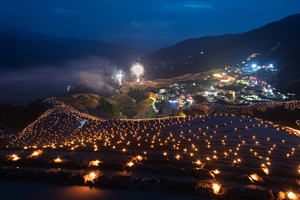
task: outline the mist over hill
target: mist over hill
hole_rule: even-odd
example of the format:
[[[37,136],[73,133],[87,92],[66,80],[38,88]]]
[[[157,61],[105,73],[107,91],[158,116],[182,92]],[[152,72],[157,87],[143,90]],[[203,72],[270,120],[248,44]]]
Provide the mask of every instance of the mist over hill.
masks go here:
[[[300,53],[300,14],[296,14],[248,32],[239,34],[230,34],[219,36],[209,36],[191,39],[180,42],[175,45],[161,49],[143,58],[143,61],[147,67],[148,77],[155,78],[162,78],[208,70],[209,69],[220,68],[226,65],[232,65],[240,63],[253,53],[259,53],[262,55],[254,61],[264,64],[264,62],[273,63],[280,69],[276,81],[279,87],[284,90],[300,94],[300,63],[299,51]]]
[[[132,62],[138,59],[143,51],[121,45],[99,41],[53,38],[36,33],[26,32],[17,32],[10,35],[6,33],[0,33],[0,90],[2,94],[0,97],[0,104],[20,104],[24,105],[37,99],[41,99],[53,96],[61,95],[67,92],[66,88],[68,85],[72,86],[72,90],[84,84],[98,91],[107,88],[111,88],[109,82],[114,70],[128,68]],[[23,33],[23,37],[16,37]]]

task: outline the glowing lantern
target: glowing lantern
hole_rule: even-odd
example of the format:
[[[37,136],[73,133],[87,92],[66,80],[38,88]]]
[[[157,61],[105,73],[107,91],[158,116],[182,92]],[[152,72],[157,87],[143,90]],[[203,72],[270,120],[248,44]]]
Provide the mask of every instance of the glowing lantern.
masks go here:
[[[9,160],[16,161],[20,159],[21,158],[17,155],[15,154],[11,154],[13,155],[9,155],[8,158]]]
[[[263,172],[267,175],[269,175],[269,169],[265,167],[262,167]]]
[[[134,162],[131,161],[127,163],[127,166],[130,167],[134,166]]]
[[[287,192],[287,196],[290,200],[294,200],[298,199],[295,193],[293,192]]]
[[[97,170],[98,171],[92,171],[83,176],[84,180],[85,183],[90,182],[94,183],[94,182],[101,174],[101,172]]]
[[[214,194],[220,194],[221,186],[221,184],[215,183],[212,184],[212,189]]]
[[[222,173],[217,169],[211,171],[215,174],[217,174],[215,175]]]
[[[58,158],[54,159],[54,162],[57,163],[62,163],[63,162],[61,158],[60,157],[56,157]]]
[[[136,155],[136,159],[139,161],[142,161],[143,159],[143,157],[139,155],[137,157]]]
[[[201,165],[203,163],[199,160],[195,161],[197,162],[193,162],[197,165]]]
[[[35,150],[37,151],[33,151],[33,152],[30,156],[29,154],[29,158],[36,157],[40,156],[43,152],[42,150]]]
[[[256,182],[254,181],[259,182],[263,182],[263,179],[259,176],[256,174],[252,174],[249,176],[248,177],[251,182]]]
[[[98,160],[94,160],[89,162],[89,166],[100,166],[98,165],[102,162]]]
[[[174,157],[178,160],[180,160],[181,156],[178,154]]]

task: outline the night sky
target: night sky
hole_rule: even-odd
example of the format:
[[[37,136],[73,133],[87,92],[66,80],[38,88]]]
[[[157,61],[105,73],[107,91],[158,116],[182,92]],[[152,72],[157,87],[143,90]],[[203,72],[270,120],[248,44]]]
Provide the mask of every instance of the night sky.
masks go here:
[[[139,45],[144,44],[149,49],[153,49],[177,42],[188,38],[209,35],[216,35],[228,33],[237,33],[247,31],[292,14],[300,13],[300,0],[183,0],[14,0],[4,1],[2,0],[0,8],[0,22],[3,27],[12,27],[24,30],[39,32],[52,36],[61,37],[71,37],[83,39],[95,39],[126,44]]]

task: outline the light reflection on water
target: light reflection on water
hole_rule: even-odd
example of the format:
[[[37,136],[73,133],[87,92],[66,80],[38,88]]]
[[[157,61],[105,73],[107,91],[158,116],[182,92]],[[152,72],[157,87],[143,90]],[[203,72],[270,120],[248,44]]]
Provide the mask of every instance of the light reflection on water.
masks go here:
[[[200,200],[199,197],[166,193],[156,192],[158,191],[142,190],[129,190],[105,189],[91,188],[87,186],[62,186],[46,184],[18,182],[0,181],[0,199],[18,200],[22,199],[23,200],[31,199],[29,200],[96,200],[135,200],[139,199],[146,200],[182,200],[180,199],[189,200]]]
[[[65,199],[83,200],[85,199],[89,200],[100,199],[116,199],[118,195],[114,195],[113,192],[92,188],[85,186],[71,186],[67,187],[63,187],[58,189],[57,194],[60,194],[56,196],[55,199],[60,199],[58,198]]]

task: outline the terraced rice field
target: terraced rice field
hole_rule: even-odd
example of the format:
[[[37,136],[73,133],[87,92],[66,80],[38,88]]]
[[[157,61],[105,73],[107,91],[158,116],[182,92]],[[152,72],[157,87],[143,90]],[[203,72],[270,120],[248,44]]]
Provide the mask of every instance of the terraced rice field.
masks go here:
[[[300,138],[284,128],[259,119],[253,119],[246,116],[239,116],[223,114],[169,118],[148,120],[131,120],[103,119],[91,116],[80,111],[71,106],[61,103],[52,107],[38,119],[18,134],[12,134],[3,136],[6,142],[1,147],[1,164],[0,179],[21,179],[31,180],[48,179],[56,183],[81,185],[86,184],[97,187],[114,187],[157,189],[203,196],[210,198],[251,199],[292,199],[293,195],[299,199],[300,175]],[[81,128],[82,120],[87,120]]]

